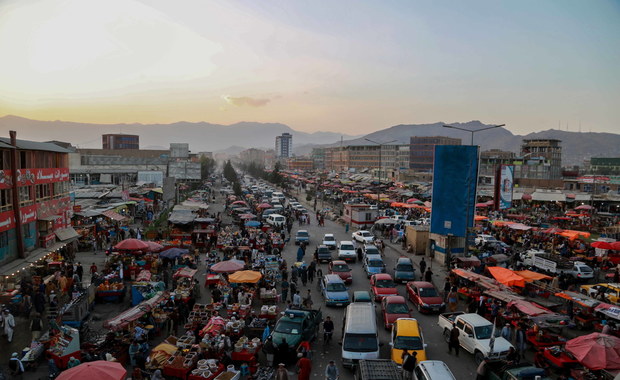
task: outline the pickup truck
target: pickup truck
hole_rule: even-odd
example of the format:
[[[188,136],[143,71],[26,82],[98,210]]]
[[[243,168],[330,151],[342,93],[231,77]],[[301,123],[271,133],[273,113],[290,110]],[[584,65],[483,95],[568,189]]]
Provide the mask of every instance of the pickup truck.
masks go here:
[[[593,278],[593,270],[583,262],[579,261],[570,261],[559,256],[550,254],[548,255],[542,255],[534,255],[532,261],[535,268],[555,274],[559,274],[564,273],[565,275],[569,275],[578,280],[584,279],[584,280]]]
[[[322,321],[322,314],[321,310],[301,309],[288,309],[283,312],[282,317],[278,320],[271,335],[273,339],[274,344],[277,345],[281,343],[284,338],[292,350],[296,350],[299,344],[303,341],[311,341],[317,338],[319,326]]]
[[[506,364],[506,362],[501,361],[487,362],[487,370],[485,378],[487,380],[515,380],[530,379],[551,380],[551,378],[547,376],[545,370],[534,366],[533,364],[524,362],[517,364]]]
[[[507,340],[499,336],[499,329],[495,329],[495,338],[493,352],[490,348],[490,343],[494,328],[491,322],[479,315],[474,313],[453,312],[440,314],[438,318],[438,324],[442,329],[445,340],[449,343],[450,333],[453,327],[459,329],[459,343],[462,348],[474,355],[475,362],[479,364],[485,357],[494,360],[504,359],[508,354],[510,347],[514,347]]]
[[[394,361],[387,359],[366,359],[364,360],[360,360],[357,365],[355,379],[358,380],[402,380],[402,371]]]

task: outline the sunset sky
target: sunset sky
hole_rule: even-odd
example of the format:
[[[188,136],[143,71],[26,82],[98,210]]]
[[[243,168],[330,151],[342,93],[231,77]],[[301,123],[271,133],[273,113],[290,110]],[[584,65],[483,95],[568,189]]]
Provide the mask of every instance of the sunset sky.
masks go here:
[[[416,1],[179,0],[0,0],[0,116],[10,114],[36,119],[100,123],[168,123],[184,120],[228,124],[240,121],[280,122],[302,131],[331,131],[352,134],[368,133],[398,124],[480,120],[485,123],[505,123],[513,133],[520,134],[553,128],[592,131],[620,133],[620,2],[616,0]]]

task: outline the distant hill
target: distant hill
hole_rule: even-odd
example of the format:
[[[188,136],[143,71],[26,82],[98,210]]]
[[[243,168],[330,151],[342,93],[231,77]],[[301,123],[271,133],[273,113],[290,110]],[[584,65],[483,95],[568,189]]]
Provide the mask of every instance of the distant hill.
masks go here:
[[[111,133],[135,134],[140,136],[140,147],[161,146],[168,148],[170,142],[181,143],[189,143],[191,152],[208,151],[219,151],[231,146],[251,147],[267,149],[275,149],[275,137],[286,132],[293,134],[293,146],[309,144],[327,144],[340,139],[342,134],[330,132],[320,132],[308,133],[296,131],[284,124],[273,123],[242,122],[229,125],[214,124],[203,122],[194,123],[182,121],[170,124],[95,124],[60,121],[41,121],[28,119],[16,116],[6,116],[0,118],[0,135],[8,136],[10,130],[17,130],[19,139],[38,141],[56,140],[67,141],[81,148],[102,148],[101,135]],[[343,135],[347,140],[355,136]]]

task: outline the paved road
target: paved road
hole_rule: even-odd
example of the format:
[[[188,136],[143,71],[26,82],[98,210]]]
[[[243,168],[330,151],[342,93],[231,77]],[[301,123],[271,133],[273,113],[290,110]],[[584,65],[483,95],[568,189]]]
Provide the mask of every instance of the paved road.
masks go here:
[[[459,358],[448,354],[447,345],[443,339],[441,330],[437,327],[437,315],[427,315],[421,314],[410,304],[413,310],[412,317],[419,320],[427,346],[427,356],[429,360],[440,360],[446,362],[457,379],[474,379],[476,367],[473,356],[462,350]],[[309,284],[304,288],[300,283],[300,294],[304,295],[307,287],[311,289],[315,308],[321,306],[324,316],[330,315],[336,326],[334,339],[323,353],[324,344],[320,340],[314,344],[315,352],[313,360],[313,373],[322,376],[326,365],[328,361],[335,358],[339,363],[341,357],[340,350],[341,329],[345,308],[326,307],[320,294],[316,287],[316,279],[314,284]],[[345,240],[351,240],[351,233],[345,233],[345,227],[335,222],[326,220],[324,228],[317,226],[314,216],[311,225],[300,226],[296,222],[292,231],[293,236],[298,229],[307,229],[311,236],[310,244],[304,261],[309,262],[316,246],[322,241],[323,233],[333,233],[338,241]],[[358,290],[370,290],[369,282],[360,262],[350,264],[353,275],[353,281],[349,288],[350,292]],[[402,255],[412,256],[416,266],[420,259],[407,254],[396,245],[389,245],[385,248],[385,262],[388,273],[392,275],[396,259]],[[390,355],[390,333],[381,326],[380,330],[380,340],[383,345],[381,349],[381,358],[389,359]],[[432,269],[435,274],[433,280],[439,290],[443,288],[445,273],[438,264],[432,263]],[[297,249],[292,240],[286,247],[283,254],[288,263],[294,263]],[[352,373],[341,368],[341,379],[353,379]],[[382,322],[379,303],[376,303],[377,319],[378,323]],[[405,285],[398,285],[400,295],[406,296]],[[312,211],[311,206],[303,199],[299,201]],[[322,272],[327,274],[327,264],[321,264]],[[416,273],[416,279],[419,279],[419,273]]]

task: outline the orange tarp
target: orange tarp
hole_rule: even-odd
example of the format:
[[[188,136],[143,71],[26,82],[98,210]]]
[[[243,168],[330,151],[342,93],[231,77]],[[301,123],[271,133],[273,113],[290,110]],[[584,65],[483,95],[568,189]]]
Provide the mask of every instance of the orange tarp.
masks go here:
[[[479,221],[488,220],[488,217],[480,215],[476,215],[474,219],[475,221]]]
[[[260,272],[248,270],[243,271],[238,271],[234,273],[229,276],[229,282],[234,283],[256,283],[261,279],[262,275]]]
[[[522,277],[526,282],[530,282],[540,280],[550,280],[553,278],[552,277],[536,272],[531,271],[527,270],[522,270],[524,271],[514,271],[514,273]]]
[[[514,273],[512,270],[500,267],[487,267],[488,270],[495,279],[501,283],[508,286],[514,286],[523,287],[525,286],[525,282],[524,278]]]

